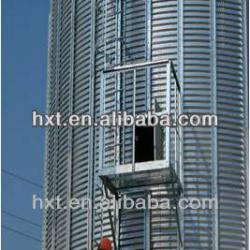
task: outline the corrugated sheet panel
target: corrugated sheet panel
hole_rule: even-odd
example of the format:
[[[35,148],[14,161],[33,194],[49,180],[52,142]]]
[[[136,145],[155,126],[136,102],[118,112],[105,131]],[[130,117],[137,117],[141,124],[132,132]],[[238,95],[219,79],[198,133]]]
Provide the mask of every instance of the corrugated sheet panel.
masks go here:
[[[164,59],[169,59],[176,63],[177,57],[177,27],[178,21],[177,17],[178,13],[177,7],[177,1],[170,1],[152,0],[152,12],[151,57],[153,61]],[[151,249],[159,250],[164,249],[177,249],[178,243],[175,210],[163,210],[160,209],[151,211]],[[166,69],[166,65],[161,67],[153,68],[151,71],[151,104],[153,107],[154,99],[156,99],[162,110],[166,110]],[[171,187],[166,188],[162,187],[152,189],[152,198],[162,199],[163,198],[169,198],[172,202],[172,192]]]
[[[243,1],[239,0],[235,1],[229,1],[217,1],[217,66],[218,88],[218,110],[220,121],[218,132],[218,138],[219,142],[218,147],[219,181],[219,209],[219,239],[220,249],[247,249],[246,228],[246,216],[247,210],[245,189],[246,191],[246,169],[245,156],[246,150],[244,147],[245,136],[244,123],[244,118],[245,110],[244,106],[243,45]]]
[[[212,113],[211,101],[212,102],[211,90],[214,83],[212,77],[212,53],[211,46],[213,46],[211,40],[212,29],[211,10],[212,1],[208,0],[196,1],[184,0],[183,20],[184,32],[183,30],[184,62],[184,81],[183,86],[184,90],[183,105],[183,111],[189,113]],[[207,198],[212,197],[212,173],[213,169],[212,162],[212,128],[193,128],[189,127],[184,129],[183,163],[184,173],[184,194],[186,197]],[[201,210],[186,209],[184,212],[184,248],[193,250],[206,249],[212,249],[212,245],[213,241],[212,236],[212,210]]]
[[[80,115],[89,113],[90,102],[89,98],[90,92],[90,59],[91,19],[89,18],[91,11],[91,1],[76,0],[75,3],[75,15],[74,19],[75,25],[74,52],[74,77],[73,100],[73,113]],[[90,165],[89,162],[89,128],[85,127],[78,127],[73,128],[72,137],[72,175],[71,180],[72,184],[71,189],[71,196],[80,199],[88,197],[88,181],[89,177],[88,170]],[[87,232],[88,214],[86,209],[84,213],[81,209],[71,211],[71,230],[70,234],[71,242],[71,249],[82,250],[87,249]]]

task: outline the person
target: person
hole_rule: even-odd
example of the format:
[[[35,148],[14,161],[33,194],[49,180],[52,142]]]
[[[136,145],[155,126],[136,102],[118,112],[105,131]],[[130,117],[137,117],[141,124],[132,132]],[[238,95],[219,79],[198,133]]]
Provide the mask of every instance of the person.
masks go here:
[[[98,250],[112,250],[113,248],[112,249],[112,244],[110,240],[108,239],[110,238],[104,237],[101,239],[99,246],[98,244]]]

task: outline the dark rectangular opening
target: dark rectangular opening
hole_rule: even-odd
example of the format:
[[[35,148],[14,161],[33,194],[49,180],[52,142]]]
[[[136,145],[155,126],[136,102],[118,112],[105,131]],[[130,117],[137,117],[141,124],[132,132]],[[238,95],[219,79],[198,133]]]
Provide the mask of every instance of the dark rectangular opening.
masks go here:
[[[136,127],[135,130],[135,162],[139,163],[140,162],[154,161],[154,128],[152,127]]]

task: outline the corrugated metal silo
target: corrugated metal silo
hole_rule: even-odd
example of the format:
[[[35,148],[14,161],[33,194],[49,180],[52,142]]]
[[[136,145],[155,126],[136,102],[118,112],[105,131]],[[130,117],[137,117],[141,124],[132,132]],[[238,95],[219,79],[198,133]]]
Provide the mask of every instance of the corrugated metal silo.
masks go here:
[[[247,249],[247,199],[246,195],[247,187],[246,175],[247,171],[246,139],[247,123],[247,58],[246,50],[247,42],[246,34],[247,4],[246,0],[167,0],[51,0],[48,81],[48,113],[52,114],[60,111],[66,118],[70,114],[90,114],[96,118],[100,117],[102,96],[101,89],[101,75],[103,70],[114,66],[166,59],[173,61],[182,87],[183,112],[201,114],[219,114],[219,126],[201,128],[187,127],[183,132],[181,177],[185,197],[216,198],[219,202],[219,210],[184,210],[181,215],[181,228],[184,242],[183,249],[234,250]],[[92,201],[92,205],[99,203],[102,195],[99,187],[100,181],[98,174],[100,159],[100,128],[60,128],[47,128],[46,143],[46,195],[49,199],[58,195],[63,199],[88,197]],[[44,249],[78,249],[95,249],[96,244],[102,235],[112,236],[108,212],[92,211],[68,210],[49,210],[45,212]],[[179,249],[176,217],[173,211],[162,211],[156,210],[150,212],[150,228],[145,235],[145,212],[132,210],[121,212],[119,244],[121,250],[142,249]],[[161,109],[165,109],[165,67],[140,70],[137,75],[136,100],[136,111],[140,113],[153,106],[156,98]],[[131,112],[132,108],[132,74],[128,72],[123,77],[121,81],[125,89],[121,96],[121,107]],[[129,127],[121,136],[124,147],[118,159],[124,164],[131,161],[132,131]],[[171,190],[159,186],[151,188],[152,197],[165,197],[171,195]],[[111,76],[107,81],[107,90],[110,97],[108,104],[111,108],[116,101],[112,95],[115,84],[115,78]],[[112,134],[106,133],[107,141],[114,144]],[[111,149],[107,154],[106,162],[111,161],[113,153]],[[138,197],[144,194],[139,190],[132,195]]]

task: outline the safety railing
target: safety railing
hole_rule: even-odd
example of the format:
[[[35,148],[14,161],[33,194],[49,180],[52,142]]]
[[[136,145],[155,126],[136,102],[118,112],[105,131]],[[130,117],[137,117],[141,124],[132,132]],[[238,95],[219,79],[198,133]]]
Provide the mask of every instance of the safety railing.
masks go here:
[[[176,122],[179,114],[181,113],[181,88],[177,76],[173,62],[170,60],[161,60],[159,61],[155,61],[119,66],[104,70],[101,76],[101,99],[100,114],[111,115],[112,111],[119,112],[123,107],[121,98],[126,84],[125,74],[129,72],[132,74],[132,85],[130,91],[132,98],[130,102],[132,109],[131,113],[134,118],[137,114],[136,112],[137,98],[137,78],[139,78],[138,73],[141,70],[161,69],[165,67],[164,71],[165,77],[165,100],[163,104],[161,103],[164,108],[160,108],[156,97],[152,106],[154,113],[158,115],[166,114],[177,124],[172,127],[168,126],[154,129],[156,130],[155,137],[154,148],[159,151],[163,151],[163,156],[167,166],[174,168],[175,171],[178,175],[180,168],[180,161],[182,133],[181,129]],[[122,139],[125,129],[124,127],[117,125],[113,127],[100,127],[100,156],[99,163],[101,168],[115,167],[124,164],[121,160],[124,151],[126,140]],[[132,134],[131,157],[132,171],[135,171],[135,167],[136,163],[135,158],[135,147],[136,125],[134,123],[132,129]],[[150,97],[151,93],[146,92],[151,91],[151,87],[145,86],[145,95]],[[151,97],[150,103],[153,103],[153,98]],[[161,128],[165,132],[159,132]],[[159,141],[163,139],[163,143]]]

